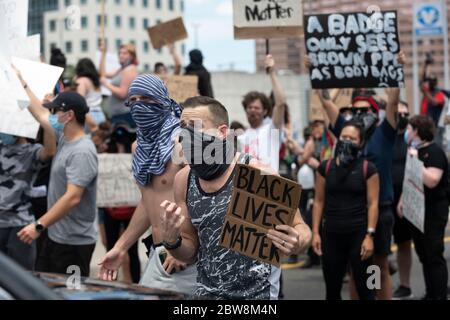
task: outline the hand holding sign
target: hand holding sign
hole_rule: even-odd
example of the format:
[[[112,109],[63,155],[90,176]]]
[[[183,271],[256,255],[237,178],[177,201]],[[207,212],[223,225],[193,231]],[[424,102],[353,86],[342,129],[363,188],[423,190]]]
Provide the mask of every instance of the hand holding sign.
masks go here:
[[[280,251],[286,255],[291,255],[296,253],[300,251],[300,247],[299,234],[293,227],[286,225],[279,225],[274,228],[269,230],[267,236]]]
[[[181,232],[181,227],[184,221],[185,217],[182,215],[181,208],[174,203],[166,200],[159,205],[165,210],[161,213],[162,229],[162,237],[166,242],[171,243],[175,243],[180,236]]]

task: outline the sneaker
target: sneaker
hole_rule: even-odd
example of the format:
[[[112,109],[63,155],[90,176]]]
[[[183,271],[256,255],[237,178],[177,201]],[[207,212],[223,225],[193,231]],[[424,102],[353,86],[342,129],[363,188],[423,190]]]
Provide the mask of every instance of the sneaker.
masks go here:
[[[393,300],[405,300],[412,299],[413,297],[413,295],[411,289],[407,287],[400,285],[395,291],[393,294]]]

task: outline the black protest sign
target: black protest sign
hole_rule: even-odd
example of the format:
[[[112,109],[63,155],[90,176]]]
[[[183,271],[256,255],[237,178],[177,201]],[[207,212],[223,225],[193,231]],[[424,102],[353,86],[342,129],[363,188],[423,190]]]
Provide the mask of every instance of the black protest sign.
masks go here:
[[[278,176],[262,174],[260,170],[243,164],[237,164],[235,173],[233,195],[226,215],[220,241],[221,245],[255,259],[278,266],[280,265],[280,255],[277,249],[267,237],[267,231],[278,225],[291,225],[299,204],[301,189],[299,185],[287,179]]]
[[[383,11],[370,14],[366,13],[345,13],[310,15],[304,15],[305,43],[306,49],[311,61],[310,75],[312,87],[316,89],[326,88],[393,87],[404,87],[404,75],[402,66],[398,63],[397,59],[400,48],[397,24],[397,11]]]

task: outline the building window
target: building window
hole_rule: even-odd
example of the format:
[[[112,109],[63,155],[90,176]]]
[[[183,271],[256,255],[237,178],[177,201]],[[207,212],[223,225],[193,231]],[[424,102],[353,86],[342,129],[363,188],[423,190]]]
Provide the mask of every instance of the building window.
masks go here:
[[[52,49],[56,48],[57,44],[56,46],[56,43],[50,43],[50,49]]]
[[[131,29],[135,29],[135,19],[134,17],[130,17],[129,20],[129,28]]]
[[[135,3],[134,0],[129,0],[129,4],[130,6],[134,6]]]
[[[156,23],[159,24],[161,23],[161,20],[159,19],[157,19]]]
[[[149,72],[150,70],[149,64],[145,64],[144,67],[144,71]]]
[[[80,0],[80,4],[82,5],[86,5],[87,4],[87,0]]]
[[[101,25],[101,15],[97,15],[97,24],[99,28]],[[105,27],[107,24],[107,17],[105,14],[104,19]]]
[[[184,12],[184,0],[181,0],[180,4],[180,8],[181,12]]]
[[[148,7],[148,0],[143,0],[143,7],[146,8]]]
[[[65,0],[65,6],[67,7],[71,5],[71,0]]]
[[[121,0],[115,0],[115,4],[118,5],[122,4],[121,3]]]
[[[145,53],[148,53],[149,51],[149,43],[148,41],[144,41],[143,44],[143,49]]]
[[[116,49],[119,50],[122,44],[122,43],[121,39],[116,39]]]
[[[81,25],[82,29],[86,29],[88,26],[88,17],[84,16],[82,16],[81,19]]]
[[[130,45],[131,43],[134,47],[136,45],[136,41],[134,40],[130,40]]]
[[[184,57],[186,50],[186,48],[184,42],[181,46],[181,52]]]
[[[65,49],[66,53],[70,53],[68,54],[72,53],[72,43],[71,41],[67,41],[65,44]]]
[[[49,22],[49,26],[50,32],[54,32],[56,29],[56,20],[50,20]]]
[[[156,7],[157,9],[161,9],[161,3],[162,5],[161,0],[156,0]]]
[[[88,50],[88,40],[82,40],[81,43],[81,51],[83,52],[87,52]]]
[[[149,22],[148,18],[144,18],[143,21],[143,27],[145,31],[149,26]]]
[[[168,6],[170,11],[174,11],[174,1],[172,0],[168,0]]]
[[[115,16],[115,26],[118,28],[122,27],[121,26],[121,16]]]

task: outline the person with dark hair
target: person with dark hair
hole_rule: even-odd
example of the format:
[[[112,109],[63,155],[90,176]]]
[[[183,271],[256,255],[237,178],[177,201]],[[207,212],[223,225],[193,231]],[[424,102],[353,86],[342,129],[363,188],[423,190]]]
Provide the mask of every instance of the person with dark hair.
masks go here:
[[[92,141],[84,132],[85,118],[89,110],[84,98],[76,92],[62,92],[52,101],[46,104],[36,103],[35,110],[36,116],[43,119],[48,118],[59,139],[56,153],[52,163],[48,194],[48,211],[35,223],[30,224],[19,231],[18,236],[23,243],[31,244],[38,238],[43,230],[48,229],[48,237],[45,241],[36,265],[36,270],[44,272],[66,273],[69,266],[78,265],[81,276],[89,276],[90,262],[97,238],[97,232],[95,227],[96,207],[96,188],[98,167],[96,150]],[[22,77],[18,74],[23,86],[28,87]]]
[[[214,97],[213,90],[211,82],[211,76],[207,69],[203,66],[203,56],[201,51],[197,49],[189,51],[190,63],[185,69],[185,75],[194,75],[198,76],[198,91],[200,96],[207,96],[212,98]]]
[[[410,147],[408,151],[408,156],[416,157],[423,162],[423,178],[425,202],[425,217],[424,234],[414,226],[411,226],[412,236],[416,252],[422,265],[426,291],[424,298],[426,300],[447,300],[448,269],[444,254],[445,247],[444,240],[446,226],[448,221],[449,209],[448,161],[445,154],[442,149],[433,142],[435,131],[433,120],[425,116],[415,116],[410,119],[404,136],[407,143]],[[401,199],[398,208],[398,214],[403,217],[403,204]]]
[[[365,134],[363,126],[359,122],[351,121],[343,125],[333,158],[321,163],[316,176],[316,184],[313,214],[313,238],[312,245],[316,253],[322,257],[323,272],[326,285],[326,300],[340,300],[343,279],[347,270],[347,265],[350,264],[358,295],[360,300],[375,300],[375,292],[367,286],[367,280],[369,276],[368,267],[372,265],[372,256],[374,249],[373,239],[378,217],[379,176],[375,165],[362,157],[362,151],[365,141]]]
[[[177,52],[174,44],[172,43],[167,45],[168,48],[170,53],[171,54],[174,61],[174,75],[180,75],[182,65],[181,58]],[[161,62],[156,62],[154,66],[154,74],[161,77],[162,76],[167,76],[169,75],[168,70],[165,64]]]
[[[93,62],[87,58],[83,58],[78,61],[75,70],[75,76],[76,90],[80,95],[84,97],[89,108],[89,112],[87,115],[86,122],[91,132],[95,131],[98,127],[99,124],[105,122],[106,118],[101,107],[102,101],[102,95],[100,87],[100,77]]]
[[[187,263],[196,263],[198,274],[194,297],[202,299],[278,299],[280,268],[242,255],[220,245],[221,229],[233,191],[233,179],[236,163],[244,163],[269,173],[275,172],[272,169],[246,154],[241,154],[235,151],[230,142],[228,113],[221,103],[211,98],[209,102],[202,97],[190,98],[184,107],[181,119],[182,132],[180,134],[183,153],[188,164],[176,175],[174,185],[175,201],[162,201],[161,206],[165,211],[162,216],[162,237],[164,245],[173,256]],[[285,254],[297,254],[309,244],[311,234],[297,210],[292,222],[288,225],[281,225],[269,230],[267,236],[279,252]],[[197,154],[204,156],[197,160]]]
[[[280,146],[283,141],[283,131],[285,116],[285,98],[274,68],[275,62],[272,56],[268,55],[265,60],[265,64],[269,72],[275,99],[275,106],[273,110],[272,117],[266,118],[271,108],[271,102],[265,94],[255,91],[251,91],[245,95],[243,100],[242,105],[246,113],[250,128],[245,131],[245,133],[238,138],[241,147],[240,151],[251,155],[270,167],[277,172],[279,171],[279,156],[273,156],[279,154],[280,150]]]
[[[399,276],[399,287],[393,292],[393,299],[409,299],[413,298],[410,283],[410,276],[412,265],[412,237],[410,227],[410,223],[405,219],[400,219],[396,213],[393,231],[393,236],[394,242],[397,246],[397,260]],[[394,192],[393,209],[395,213],[399,202],[402,191],[403,185],[407,151],[408,146],[405,141],[404,136],[408,122],[409,114],[408,105],[405,101],[400,101],[398,106],[397,121],[397,134],[395,140],[392,174],[393,178],[393,190]]]
[[[66,67],[66,58],[62,51],[58,48],[53,48],[51,51],[50,64],[65,69]],[[54,90],[53,95],[56,95],[64,91],[65,87],[67,87],[67,85],[64,81],[63,76],[62,74],[61,77],[57,83]]]
[[[400,94],[399,88],[390,88],[386,90],[388,98],[384,120],[379,122],[379,105],[376,99],[371,95],[364,94],[359,96],[355,96],[352,103],[350,118],[363,123],[367,139],[362,151],[364,157],[376,165],[380,178],[379,207],[379,216],[374,239],[374,263],[381,269],[381,289],[376,292],[378,300],[390,300],[392,296],[392,283],[388,258],[391,251],[391,240],[394,221],[394,213],[392,209],[393,197],[392,174],[392,163],[397,124],[396,115]],[[343,126],[347,120],[340,112],[338,107],[332,100],[328,90],[321,90],[318,95],[330,121],[333,134],[339,138]],[[356,299],[357,294],[354,288],[354,282],[350,281],[351,298]],[[404,64],[405,60],[404,52],[400,52],[397,59],[399,63]],[[309,68],[311,62],[307,60],[305,65]]]
[[[105,70],[105,58],[106,46],[102,41],[101,45],[102,57],[100,63],[100,83],[106,88],[111,91],[111,95],[109,98],[108,108],[106,110],[109,116],[112,124],[126,124],[132,128],[136,128],[136,124],[132,117],[129,109],[125,105],[125,101],[127,97],[128,90],[132,82],[138,75],[137,67],[138,63],[137,54],[135,46],[131,44],[124,44],[120,46],[119,53],[119,61],[121,68],[112,73],[107,73]],[[107,81],[111,78],[111,82]]]

